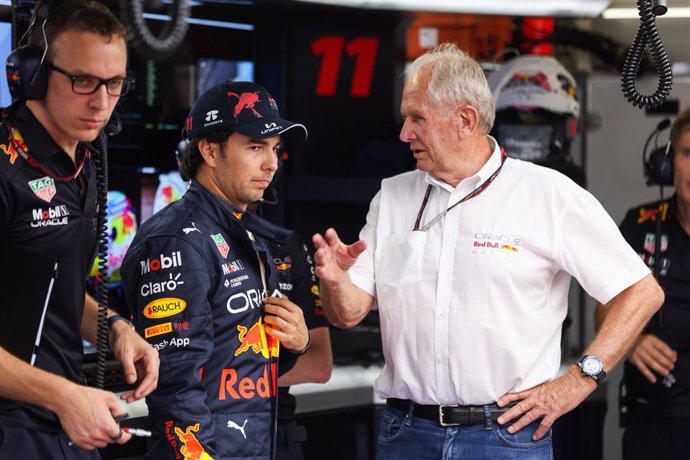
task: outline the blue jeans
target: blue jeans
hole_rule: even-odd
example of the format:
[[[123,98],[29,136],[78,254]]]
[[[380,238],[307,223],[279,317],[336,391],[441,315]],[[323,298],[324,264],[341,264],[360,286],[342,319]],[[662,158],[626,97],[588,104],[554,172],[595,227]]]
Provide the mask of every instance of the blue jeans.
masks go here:
[[[426,460],[513,460],[549,460],[553,458],[552,450],[551,429],[539,441],[533,441],[532,436],[541,421],[537,421],[513,434],[507,432],[507,426],[500,427],[488,417],[484,424],[444,427],[437,422],[412,416],[386,406],[382,412],[377,449],[377,460],[398,460],[403,459]]]

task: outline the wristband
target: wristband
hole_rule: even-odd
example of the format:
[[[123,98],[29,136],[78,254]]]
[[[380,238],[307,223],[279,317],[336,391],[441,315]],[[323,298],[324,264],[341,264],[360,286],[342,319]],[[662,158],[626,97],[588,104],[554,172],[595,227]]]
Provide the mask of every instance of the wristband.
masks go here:
[[[312,333],[308,332],[308,341],[304,349],[300,351],[295,351],[294,353],[299,355],[303,355],[304,354],[309,350],[311,343],[311,334]]]
[[[107,326],[107,333],[109,337],[114,325],[117,321],[123,321],[127,323],[132,329],[132,330],[136,330],[133,324],[128,320],[122,316],[118,314],[115,314],[107,318],[106,322]]]

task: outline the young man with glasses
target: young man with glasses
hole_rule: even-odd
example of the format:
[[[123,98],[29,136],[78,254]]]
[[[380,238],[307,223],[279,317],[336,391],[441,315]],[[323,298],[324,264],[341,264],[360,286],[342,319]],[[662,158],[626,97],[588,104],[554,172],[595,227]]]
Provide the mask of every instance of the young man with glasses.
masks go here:
[[[95,0],[72,0],[37,5],[28,41],[40,58],[39,75],[7,72],[11,87],[24,77],[39,86],[42,77],[46,89],[30,94],[14,91],[19,100],[4,110],[0,137],[0,238],[3,244],[25,249],[56,260],[58,268],[40,332],[41,341],[33,367],[0,346],[0,458],[45,459],[99,459],[97,448],[115,442],[122,444],[131,438],[119,428],[115,418],[125,413],[114,393],[84,386],[80,368],[83,355],[82,339],[96,343],[97,303],[85,293],[85,281],[90,271],[96,240],[96,178],[90,142],[95,140],[108,121],[119,99],[132,85],[126,74],[127,53],[124,28],[108,9]],[[122,395],[129,403],[146,396],[157,386],[158,354],[124,321],[109,311],[109,345],[122,364],[127,382],[136,385],[135,390]],[[5,287],[11,281],[27,291],[40,288],[39,280],[32,279],[32,273],[16,273],[12,280],[3,280]],[[26,307],[21,299],[15,304],[2,304],[3,309],[21,309]],[[20,51],[13,63],[16,67],[26,64]]]

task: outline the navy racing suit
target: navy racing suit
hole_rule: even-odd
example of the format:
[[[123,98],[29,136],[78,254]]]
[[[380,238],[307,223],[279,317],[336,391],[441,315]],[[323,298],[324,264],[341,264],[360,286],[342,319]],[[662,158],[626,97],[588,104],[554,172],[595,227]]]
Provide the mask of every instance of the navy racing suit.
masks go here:
[[[276,368],[277,341],[264,334],[262,315],[264,294],[279,295],[276,275],[268,251],[267,240],[286,238],[286,232],[251,213],[245,213],[219,198],[197,183],[193,182],[182,199],[168,206],[145,222],[138,232],[122,264],[125,295],[138,331],[160,354],[160,369],[158,387],[147,399],[153,434],[146,458],[155,459],[195,458],[204,459],[269,459],[271,450],[275,405],[274,398],[277,376],[293,367],[298,355],[283,348],[280,361],[280,370]]]

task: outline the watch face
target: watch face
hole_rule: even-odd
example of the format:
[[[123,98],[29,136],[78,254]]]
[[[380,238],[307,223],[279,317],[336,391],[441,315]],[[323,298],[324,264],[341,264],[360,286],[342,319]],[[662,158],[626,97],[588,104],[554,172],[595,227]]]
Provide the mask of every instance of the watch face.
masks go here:
[[[582,363],[582,371],[588,375],[595,375],[599,373],[602,369],[602,363],[598,359],[591,357],[587,357],[589,358],[584,359]]]

